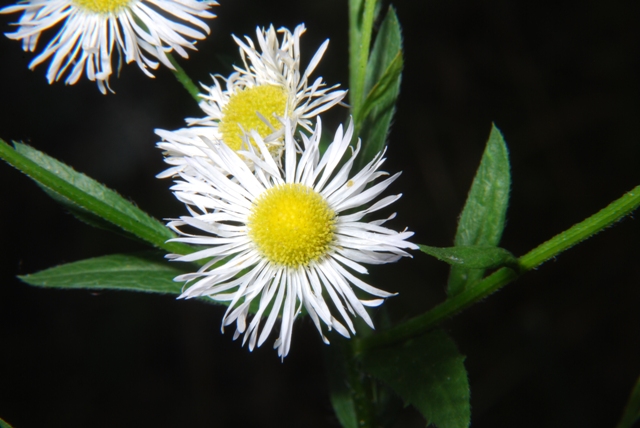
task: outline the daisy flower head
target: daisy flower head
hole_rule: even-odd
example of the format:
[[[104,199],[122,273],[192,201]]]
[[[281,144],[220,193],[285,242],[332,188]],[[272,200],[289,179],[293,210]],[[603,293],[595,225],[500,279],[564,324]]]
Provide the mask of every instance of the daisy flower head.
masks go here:
[[[304,308],[327,344],[322,324],[346,337],[355,333],[352,317],[360,317],[373,329],[373,323],[365,308],[378,306],[391,294],[368,284],[355,275],[368,273],[363,264],[381,264],[394,262],[409,254],[404,250],[419,248],[406,240],[414,234],[406,230],[398,232],[384,226],[385,222],[396,215],[373,221],[363,221],[365,215],[378,211],[399,199],[401,194],[377,198],[401,173],[379,180],[389,174],[379,170],[384,161],[384,153],[380,153],[361,170],[350,174],[360,146],[350,150],[353,123],[345,131],[340,127],[323,156],[319,150],[321,126],[319,117],[311,137],[301,134],[301,148],[293,138],[295,123],[285,120],[284,157],[283,166],[279,167],[259,134],[254,131],[252,137],[256,143],[237,153],[223,143],[210,147],[217,158],[208,161],[201,157],[185,158],[195,174],[182,173],[172,188],[177,198],[188,206],[191,214],[169,222],[168,226],[180,235],[177,241],[206,247],[188,255],[168,255],[169,260],[192,261],[210,258],[197,272],[180,275],[174,280],[186,282],[181,298],[206,297],[230,304],[222,320],[222,328],[235,323],[234,339],[242,335],[250,350],[261,346],[279,321],[278,337],[273,344],[282,359],[289,353],[294,321]],[[250,158],[255,165],[252,171],[242,158]]]
[[[184,128],[177,131],[156,131],[165,141],[157,145],[165,151],[165,162],[175,166],[159,176],[170,176],[186,166],[183,156],[192,156],[199,151],[205,152],[209,141],[220,141],[236,151],[241,150],[245,144],[255,144],[251,137],[253,131],[257,132],[278,164],[282,154],[284,134],[283,119],[287,119],[296,126],[300,126],[311,132],[312,118],[342,101],[346,94],[346,90],[338,90],[339,85],[328,87],[321,77],[311,80],[310,76],[318,65],[328,46],[328,39],[323,43],[313,56],[305,70],[301,72],[301,52],[300,39],[306,30],[304,24],[299,24],[293,32],[285,28],[277,30],[272,26],[267,29],[256,28],[256,42],[247,36],[243,40],[233,36],[238,46],[243,65],[226,78],[218,75],[212,77],[214,82],[210,87],[204,86],[206,93],[201,95],[203,101],[199,104],[206,116],[198,119],[186,119],[191,128]]]
[[[112,55],[115,48],[128,64],[134,60],[144,73],[153,78],[149,69],[157,69],[158,61],[174,70],[167,54],[172,51],[185,58],[189,57],[186,49],[195,49],[195,40],[204,39],[210,28],[201,19],[216,17],[208,9],[218,3],[214,1],[184,0],[23,0],[17,4],[0,9],[0,13],[22,13],[15,32],[6,34],[10,39],[21,40],[25,51],[35,52],[40,36],[48,29],[58,26],[58,32],[41,52],[29,63],[30,70],[50,59],[49,67],[46,76],[50,84],[66,76],[65,83],[73,85],[78,81],[84,72],[89,80],[97,82],[99,90],[104,94],[109,87],[108,79],[112,73]]]

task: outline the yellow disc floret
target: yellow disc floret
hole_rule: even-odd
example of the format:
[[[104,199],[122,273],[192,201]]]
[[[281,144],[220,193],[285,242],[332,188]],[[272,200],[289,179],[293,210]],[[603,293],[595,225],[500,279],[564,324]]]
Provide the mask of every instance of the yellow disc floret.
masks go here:
[[[235,151],[241,149],[243,131],[248,133],[255,129],[261,137],[265,137],[273,132],[273,129],[278,129],[282,127],[276,116],[284,117],[287,103],[287,93],[282,87],[271,85],[261,85],[241,90],[233,94],[222,111],[222,119],[219,125],[219,129],[222,134],[224,143]],[[263,118],[267,120],[273,128],[269,127],[263,120]]]
[[[336,217],[334,212],[323,197],[310,187],[299,183],[277,185],[264,192],[256,201],[248,222],[249,236],[256,246],[259,252],[271,262],[280,266],[295,267],[307,266],[311,262],[327,254],[334,237]]]
[[[80,8],[95,13],[101,14],[105,14],[114,13],[119,11],[130,3],[135,0],[72,0],[73,4],[74,4]]]

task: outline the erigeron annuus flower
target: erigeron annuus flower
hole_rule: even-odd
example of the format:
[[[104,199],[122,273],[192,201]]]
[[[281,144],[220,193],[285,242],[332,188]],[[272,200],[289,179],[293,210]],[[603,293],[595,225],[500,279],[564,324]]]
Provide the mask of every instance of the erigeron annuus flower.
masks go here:
[[[210,87],[204,86],[207,93],[201,95],[203,101],[199,104],[206,116],[198,119],[187,119],[188,127],[175,131],[155,130],[165,141],[158,143],[158,147],[165,151],[165,162],[174,166],[161,173],[158,177],[171,177],[186,167],[185,156],[207,156],[209,142],[222,142],[236,151],[241,149],[246,142],[250,141],[250,132],[257,131],[278,164],[282,153],[284,130],[281,122],[285,118],[309,131],[314,117],[341,102],[347,91],[337,89],[339,85],[328,87],[320,76],[311,82],[310,76],[318,65],[328,45],[328,40],[323,43],[313,56],[305,70],[301,72],[301,53],[300,38],[306,30],[304,24],[299,24],[293,32],[283,28],[276,31],[272,25],[268,30],[256,28],[256,43],[247,36],[244,41],[233,36],[238,46],[244,67],[235,67],[235,72],[226,78],[218,75],[213,77],[213,83]]]
[[[58,32],[41,52],[29,65],[30,70],[49,59],[51,60],[46,76],[50,84],[67,75],[65,83],[73,85],[80,79],[84,71],[88,79],[96,81],[101,92],[105,93],[109,86],[108,80],[113,71],[111,57],[115,48],[128,64],[134,60],[146,75],[153,77],[149,69],[157,69],[158,61],[172,69],[174,68],[166,54],[173,51],[185,58],[189,57],[186,49],[195,49],[195,40],[204,39],[210,28],[201,19],[216,17],[208,9],[217,2],[213,1],[185,0],[24,0],[16,4],[1,9],[0,13],[22,12],[17,31],[5,35],[12,39],[21,40],[25,51],[34,51],[42,33],[53,27],[59,26]]]
[[[398,177],[399,173],[374,184],[377,179],[389,174],[378,170],[385,160],[381,152],[360,171],[349,177],[360,143],[341,166],[340,161],[349,149],[353,131],[352,123],[344,133],[341,126],[323,156],[319,153],[320,119],[311,137],[301,134],[302,148],[298,148],[293,137],[295,125],[285,120],[284,165],[280,168],[257,132],[252,134],[256,147],[249,145],[246,150],[235,152],[226,145],[211,145],[211,152],[216,158],[208,160],[200,156],[185,158],[192,173],[180,173],[180,178],[172,188],[177,198],[188,206],[191,214],[170,222],[168,226],[181,235],[177,241],[206,247],[189,255],[167,255],[172,260],[192,261],[210,258],[199,271],[175,277],[175,281],[187,281],[181,299],[205,296],[217,301],[229,302],[221,327],[236,323],[235,339],[244,333],[243,344],[248,342],[250,351],[264,343],[279,318],[279,335],[274,345],[282,359],[289,353],[294,321],[304,307],[326,344],[322,323],[346,337],[356,333],[351,317],[359,316],[372,328],[373,323],[365,308],[378,306],[392,294],[369,285],[354,274],[367,274],[363,263],[378,264],[390,263],[409,255],[404,249],[417,249],[416,245],[406,240],[414,233],[407,231],[398,232],[382,226],[388,219],[363,221],[364,216],[386,207],[401,197],[394,194],[372,202]],[[242,158],[249,158],[255,165],[251,170]],[[258,308],[251,319],[249,309],[252,304]],[[361,298],[361,294],[373,295],[374,299]]]

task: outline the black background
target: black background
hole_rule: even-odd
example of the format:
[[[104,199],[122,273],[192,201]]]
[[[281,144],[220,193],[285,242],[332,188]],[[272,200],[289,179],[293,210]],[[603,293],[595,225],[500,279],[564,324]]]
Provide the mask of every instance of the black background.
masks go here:
[[[640,112],[640,2],[616,1],[511,2],[504,0],[466,1],[404,1],[395,2],[405,38],[405,73],[395,123],[390,136],[387,171],[405,171],[390,191],[403,193],[394,227],[415,230],[415,242],[439,246],[451,245],[458,217],[493,120],[501,128],[510,148],[513,188],[503,246],[518,256],[593,213],[640,183],[638,131]],[[308,319],[296,323],[292,351],[282,364],[268,344],[251,354],[218,330],[223,308],[195,302],[175,301],[174,297],[116,292],[61,291],[32,288],[20,283],[14,276],[89,257],[141,249],[140,245],[82,224],[59,207],[22,174],[7,165],[0,165],[2,239],[0,249],[0,416],[18,428],[38,427],[239,426],[338,427],[328,399],[320,339]],[[635,219],[629,218],[546,264],[444,324],[466,358],[471,389],[472,427],[614,427],[640,370],[640,280],[639,247],[640,229]],[[1,37],[0,138],[22,140],[110,186],[158,218],[177,217],[185,212],[168,190],[169,182],[153,178],[164,168],[153,128],[178,129],[186,117],[201,116],[198,108],[165,68],[149,80],[132,64],[110,83],[117,94],[104,96],[86,79],[74,86],[45,83],[46,64],[31,72],[26,68],[33,54],[23,53],[18,42]],[[256,25],[288,26],[305,22],[309,31],[303,38],[304,64],[326,37],[332,42],[316,74],[347,87],[347,1],[231,1],[222,2],[210,36],[183,65],[195,80],[210,83],[209,73],[227,73],[237,54],[230,34],[253,35]],[[414,259],[372,270],[371,283],[401,294],[385,303],[396,321],[420,313],[443,300],[448,266],[416,253]],[[418,413],[408,408],[396,426],[425,426]],[[325,120],[332,130],[346,113],[344,109]],[[1,15],[4,32],[19,15]]]

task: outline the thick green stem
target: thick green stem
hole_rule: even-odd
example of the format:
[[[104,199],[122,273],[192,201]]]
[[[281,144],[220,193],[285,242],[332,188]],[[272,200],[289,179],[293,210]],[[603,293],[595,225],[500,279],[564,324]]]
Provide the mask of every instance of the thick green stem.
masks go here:
[[[508,268],[502,268],[459,294],[447,300],[426,313],[411,319],[395,327],[375,335],[358,340],[354,345],[357,355],[369,349],[387,346],[394,343],[401,342],[424,333],[439,323],[475,303],[516,279],[521,274],[535,268],[543,263],[584,240],[612,225],[635,210],[640,204],[640,186],[637,187],[592,216],[550,239],[518,259],[519,272]]]
[[[349,59],[350,81],[350,99],[351,109],[353,117],[359,117],[359,111],[364,100],[364,91],[367,63],[368,63],[371,39],[374,19],[377,0],[349,0]]]
[[[191,79],[186,73],[176,60],[171,54],[167,55],[172,65],[176,68],[172,71],[176,78],[183,86],[187,91],[196,101],[196,102],[200,102],[201,100],[199,96],[199,89],[197,85],[195,85]]]

